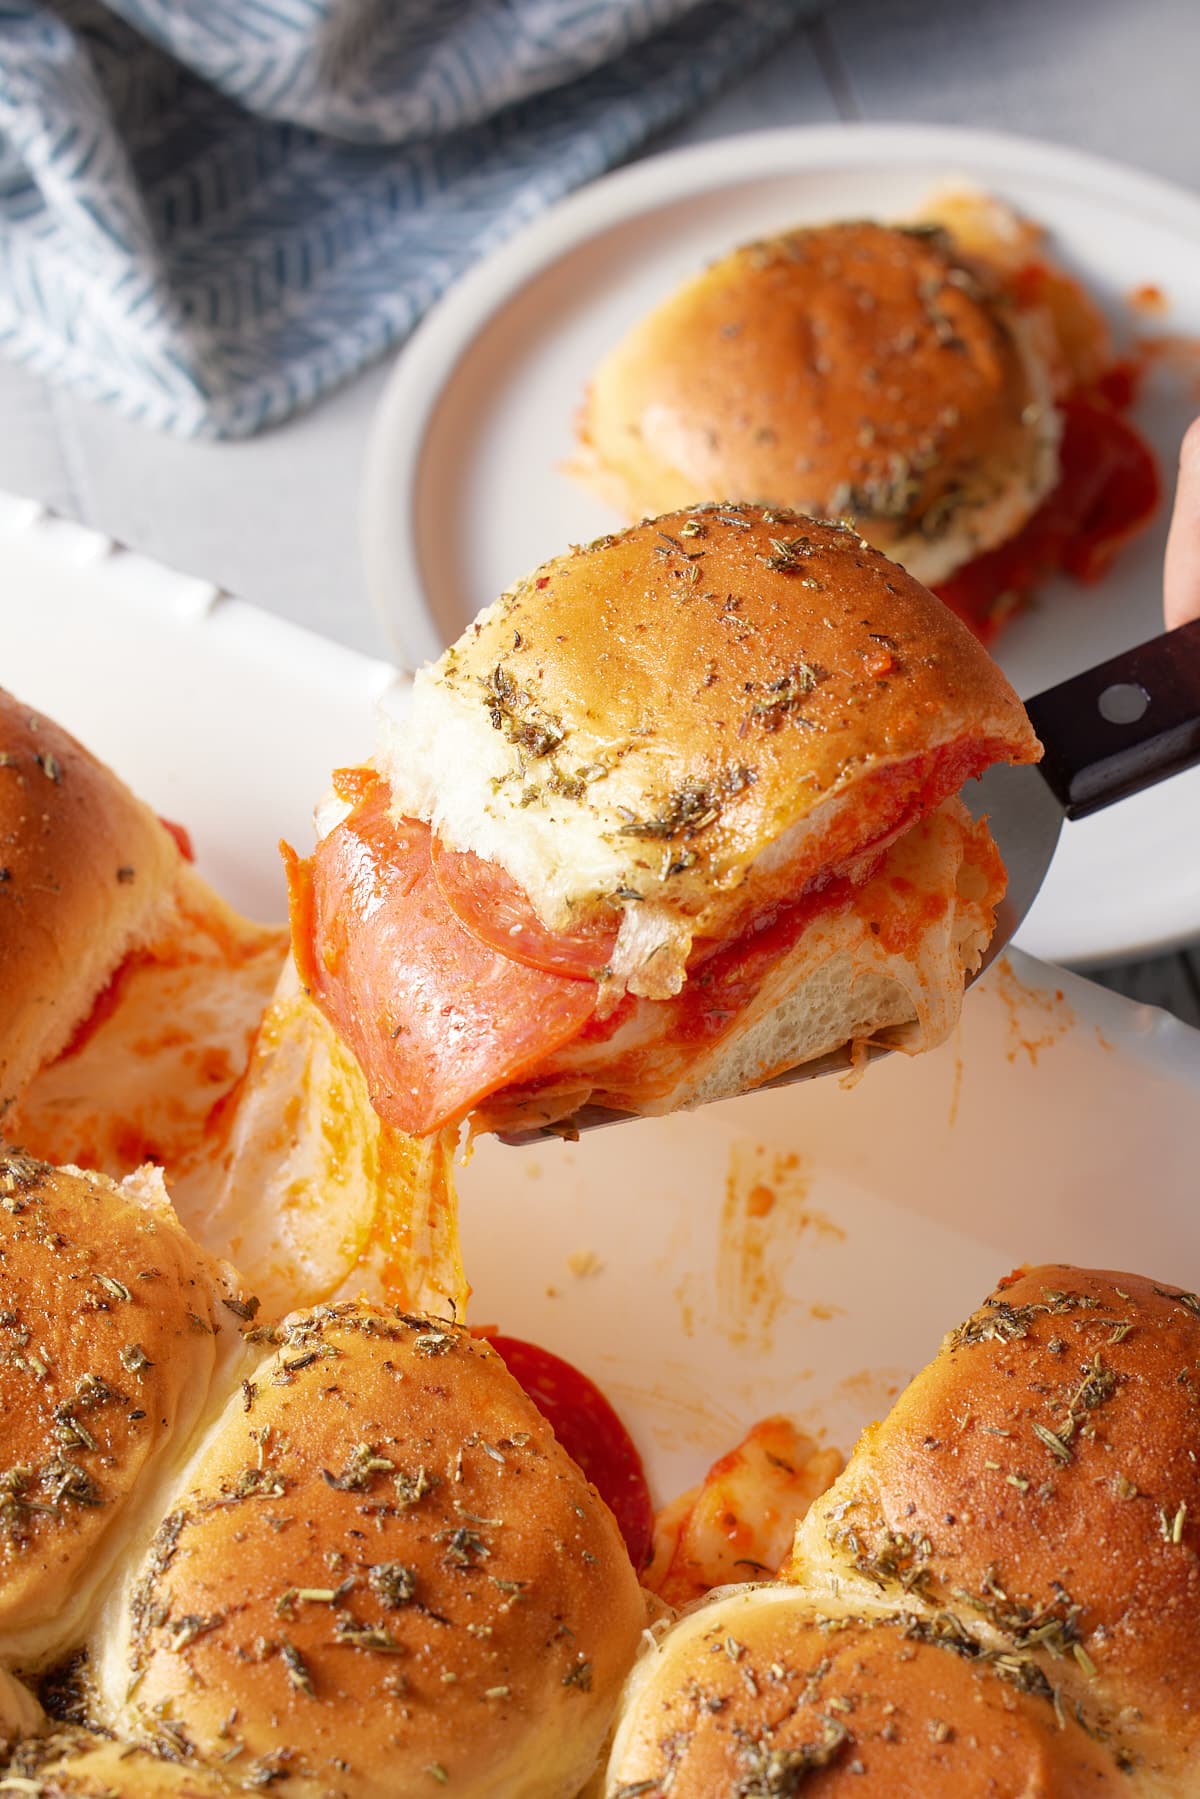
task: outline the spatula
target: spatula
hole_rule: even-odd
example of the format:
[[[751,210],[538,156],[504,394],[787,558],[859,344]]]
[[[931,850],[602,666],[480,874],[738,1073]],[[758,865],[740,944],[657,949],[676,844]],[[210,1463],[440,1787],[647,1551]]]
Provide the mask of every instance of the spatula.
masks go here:
[[[1039,765],[996,765],[961,795],[975,817],[986,815],[1008,873],[1008,889],[977,978],[1003,953],[1032,906],[1051,863],[1064,822],[1088,816],[1200,762],[1200,620],[1153,639],[1046,690],[1025,703],[1045,753]],[[502,1134],[505,1143],[523,1144],[547,1137],[572,1137],[585,1130],[634,1119],[635,1115],[588,1105],[553,1125]],[[843,1048],[776,1075],[761,1085],[772,1088],[848,1070],[850,1050]],[[1180,820],[1180,854],[1200,854],[1200,819]],[[883,1046],[870,1046],[870,1058],[892,1053]]]

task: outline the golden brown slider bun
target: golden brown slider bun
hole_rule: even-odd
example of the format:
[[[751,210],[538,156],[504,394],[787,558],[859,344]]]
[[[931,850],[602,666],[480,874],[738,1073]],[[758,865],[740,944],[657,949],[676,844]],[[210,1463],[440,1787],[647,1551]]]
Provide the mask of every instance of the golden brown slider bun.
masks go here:
[[[189,1205],[188,1178],[216,1158],[218,1130],[214,1124],[245,1066],[254,1033],[285,960],[286,931],[245,921],[211,890],[181,853],[174,836],[114,773],[55,725],[0,691],[0,994],[0,1141],[19,1144],[43,1160],[97,1169],[118,1179],[148,1160],[163,1166],[189,1223],[203,1223],[207,1193]]]
[[[629,1680],[603,1790],[604,1799],[767,1799],[770,1795],[852,1796],[857,1799],[1084,1799],[1132,1791],[1107,1751],[1068,1715],[1058,1716],[1048,1689],[1035,1677],[1031,1688],[1019,1663],[1001,1665],[917,1633],[900,1621],[817,1618],[802,1594],[770,1588],[737,1589],[688,1615],[646,1653]]]
[[[820,514],[851,513],[869,538],[926,581],[935,581],[1017,531],[1057,479],[1059,420],[1052,402],[1050,372],[1031,335],[983,261],[969,259],[936,227],[853,222],[799,229],[737,249],[691,280],[639,323],[597,368],[582,414],[580,474],[631,518],[713,498],[766,501]]]
[[[844,1473],[799,1527],[789,1574],[821,1604],[823,1594],[931,1615],[947,1613],[987,1645],[1036,1653],[1050,1682],[1148,1776],[1161,1772],[1171,1793],[1200,1788],[1200,1658],[1195,1645],[1200,1573],[1200,1298],[1149,1279],[1054,1265],[1028,1270],[1001,1284],[903,1394],[886,1420],[866,1431]]]
[[[0,1117],[38,1067],[61,1049],[124,954],[142,935],[181,864],[178,847],[156,816],[103,765],[63,730],[0,688],[0,993],[4,998],[3,1028],[0,1032]]]
[[[356,1070],[324,1054],[322,1020],[297,1015],[284,926],[254,924],[225,904],[181,854],[172,835],[116,776],[58,727],[0,692],[0,1143],[19,1144],[42,1161],[93,1168],[119,1179],[147,1161],[163,1166],[179,1216],[209,1250],[234,1255],[275,1313],[327,1298],[342,1286],[359,1293],[378,1238],[388,1241],[417,1236],[422,1197],[402,1166],[404,1149],[372,1113]],[[450,1223],[448,1254],[414,1248],[411,1280],[402,1279],[397,1255],[389,1258],[390,1294],[440,1307],[464,1294]]]
[[[107,1740],[85,1730],[66,1728],[21,1742],[0,1775],[0,1795],[23,1795],[25,1799],[230,1799],[230,1795],[247,1789],[236,1772],[233,1779],[159,1756],[139,1746]]]
[[[142,1518],[143,1507],[188,1433],[202,1417],[211,1386],[249,1303],[226,1273],[187,1238],[152,1180],[125,1191],[103,1177],[50,1168],[20,1154],[0,1154],[0,1416],[4,1444],[0,1484],[0,1656],[9,1666],[39,1664],[79,1642],[85,1612]]]
[[[762,506],[697,507],[652,520],[547,562],[483,613],[440,662],[416,675],[412,711],[382,755],[398,812],[430,820],[447,845],[498,863],[521,885],[544,922],[555,930],[621,906],[644,925],[648,905],[669,910],[697,934],[724,934],[743,903],[737,889],[768,850],[783,890],[795,896],[811,876],[894,824],[912,796],[900,777],[927,782],[960,751],[965,767],[946,792],[991,759],[1033,760],[1039,747],[1015,692],[966,628],[927,590],[848,529]]]
[[[269,1771],[285,1793],[385,1799],[439,1789],[497,1799],[569,1799],[591,1772],[646,1618],[646,1604],[612,1516],[495,1353],[463,1329],[403,1313],[346,1305],[293,1316],[277,1333],[277,1347],[252,1373],[165,1509],[164,1522],[93,1649],[101,1719],[119,1735],[186,1748],[201,1765]]]

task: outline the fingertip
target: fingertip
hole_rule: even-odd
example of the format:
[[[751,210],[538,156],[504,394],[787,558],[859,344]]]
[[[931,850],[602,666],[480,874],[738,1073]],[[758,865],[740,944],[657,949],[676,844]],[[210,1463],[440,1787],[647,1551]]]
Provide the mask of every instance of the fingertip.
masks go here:
[[[1180,446],[1178,478],[1164,565],[1164,617],[1167,629],[1172,629],[1200,616],[1200,417],[1188,426]]]
[[[1181,479],[1200,477],[1200,417],[1196,417],[1188,427],[1182,440],[1179,458],[1179,470]]]

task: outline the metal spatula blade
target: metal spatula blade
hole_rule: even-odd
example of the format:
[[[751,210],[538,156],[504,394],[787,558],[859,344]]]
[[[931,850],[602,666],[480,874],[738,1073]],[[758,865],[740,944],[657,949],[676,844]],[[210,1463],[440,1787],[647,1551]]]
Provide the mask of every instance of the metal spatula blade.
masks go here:
[[[1008,874],[1008,886],[978,977],[1004,952],[1032,906],[1053,859],[1064,822],[1103,809],[1200,762],[1200,620],[1156,638],[1034,696],[1025,705],[1045,752],[1041,763],[1031,766],[997,765],[963,791],[962,798],[975,818],[986,816]],[[639,1116],[587,1105],[566,1120],[501,1135],[506,1144],[524,1144],[548,1137],[567,1136]],[[849,1069],[849,1049],[841,1049],[775,1076],[761,1086],[771,1089]],[[867,1050],[870,1059],[893,1052],[875,1044]],[[1200,820],[1193,820],[1193,842],[1200,842]],[[1186,847],[1189,835],[1181,830],[1180,843]]]

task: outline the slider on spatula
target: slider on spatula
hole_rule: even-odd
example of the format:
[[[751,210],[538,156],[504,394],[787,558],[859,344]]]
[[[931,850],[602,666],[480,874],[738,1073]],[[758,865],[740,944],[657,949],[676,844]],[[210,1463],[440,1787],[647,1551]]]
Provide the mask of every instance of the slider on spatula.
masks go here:
[[[417,673],[409,715],[383,739],[373,765],[335,776],[336,802],[321,809],[324,836],[309,860],[289,857],[295,954],[303,985],[359,1060],[380,1113],[418,1138],[471,1116],[479,1126],[506,1131],[568,1119],[584,1104],[651,1114],[740,1092],[839,1047],[884,1042],[915,1052],[944,1040],[989,938],[1005,877],[989,833],[954,795],[995,760],[1033,761],[1039,748],[1015,694],[970,633],[924,588],[847,528],[760,506],[702,506],[649,521],[548,562],[490,606],[436,664]]]
[[[0,1400],[10,1464],[0,1475],[0,1694],[4,1737],[13,1744],[5,1792],[203,1795],[267,1788],[300,1799],[386,1799],[445,1788],[473,1799],[572,1799],[596,1764],[616,1699],[647,1618],[647,1605],[613,1517],[494,1350],[456,1325],[396,1308],[349,1302],[292,1313],[276,1326],[258,1324],[255,1299],[179,1229],[156,1177],[125,1185],[11,1156],[0,1159],[0,1245],[6,1277]],[[35,1694],[70,1696],[68,1729],[41,1715]]]
[[[286,928],[249,922],[229,907],[195,871],[185,830],[166,826],[101,762],[54,722],[0,690],[0,1143],[121,1177],[147,1161],[161,1166],[186,1224],[209,1247],[236,1257],[267,1302],[281,1307],[386,1280],[394,1297],[437,1306],[464,1296],[452,1211],[442,1198],[443,1152],[437,1144],[411,1145],[380,1120],[369,1105],[358,1066],[296,985],[288,960]]]

